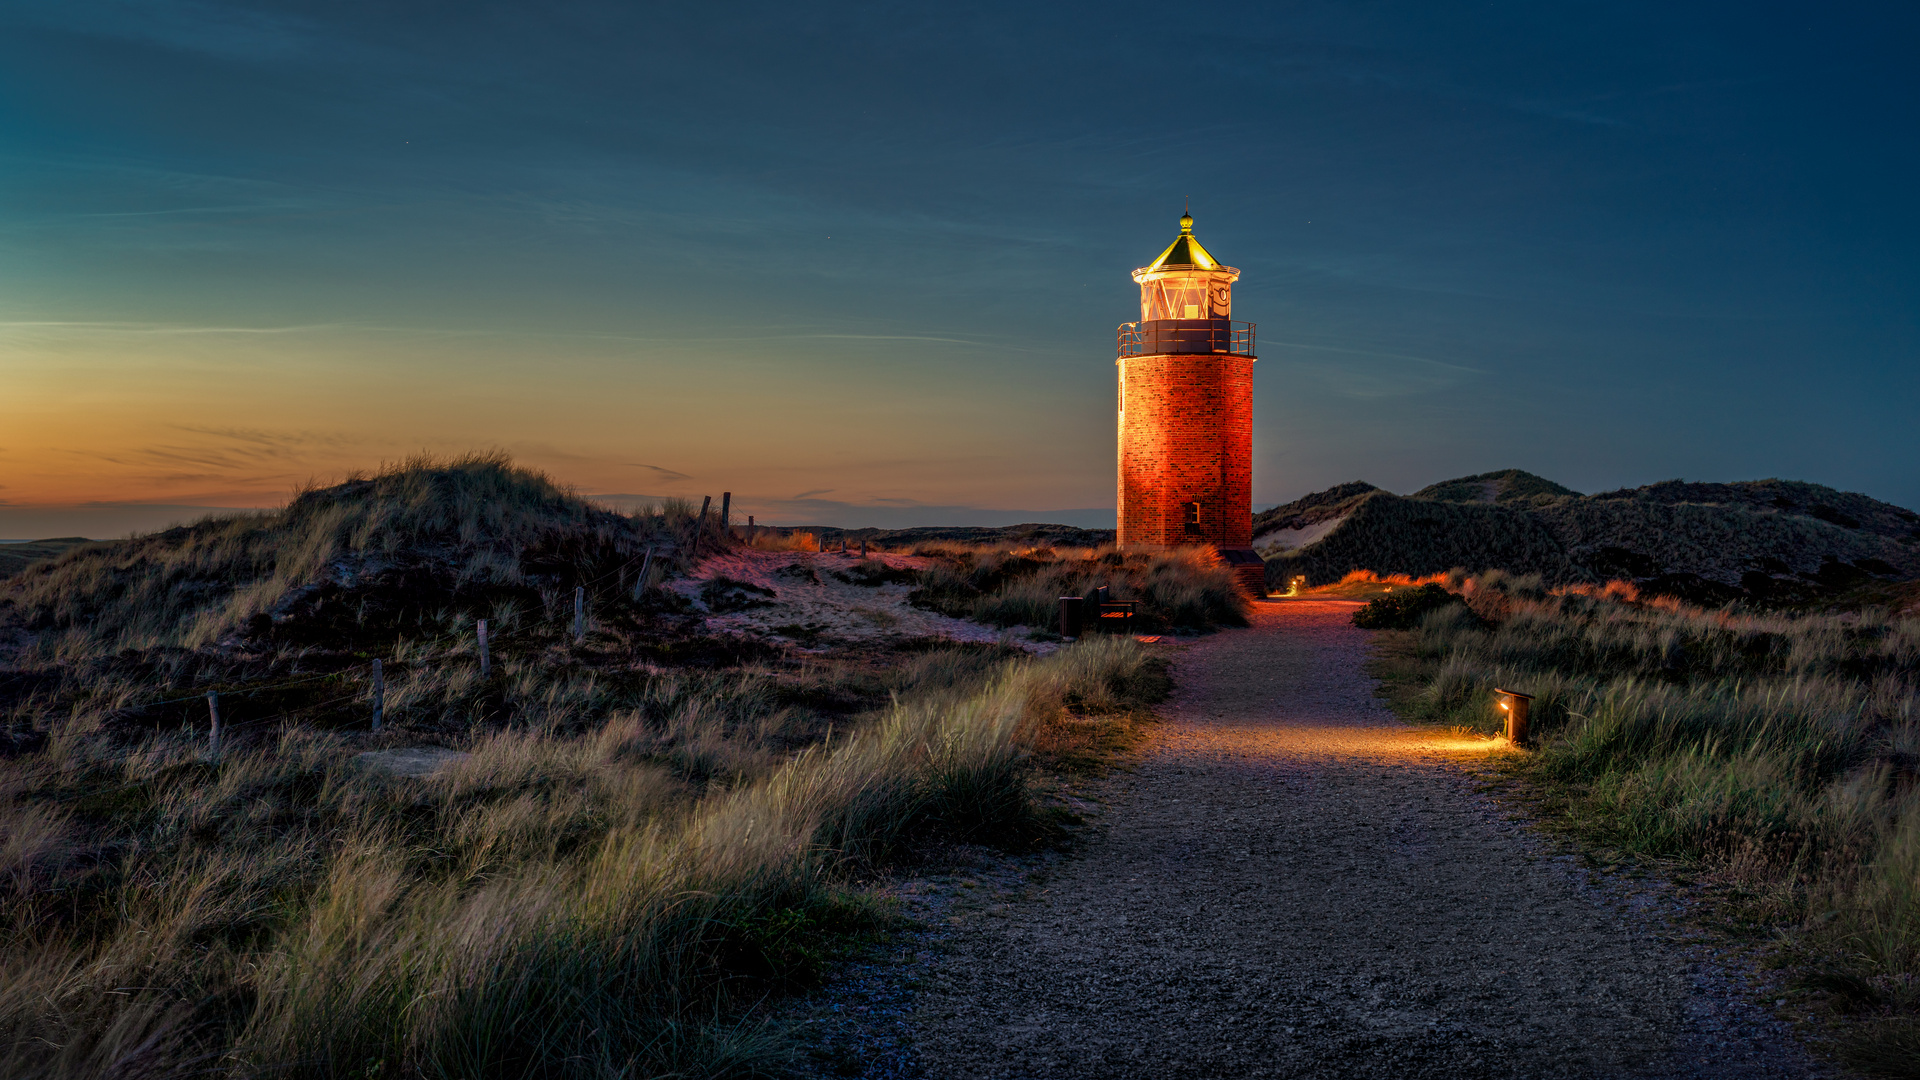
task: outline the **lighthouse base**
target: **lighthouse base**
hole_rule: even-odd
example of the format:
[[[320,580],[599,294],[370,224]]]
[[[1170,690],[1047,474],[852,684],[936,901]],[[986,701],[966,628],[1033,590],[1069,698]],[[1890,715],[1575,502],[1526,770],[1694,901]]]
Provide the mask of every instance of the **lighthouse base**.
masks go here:
[[[1250,598],[1259,599],[1267,596],[1267,579],[1265,562],[1253,548],[1217,548],[1218,557],[1231,571],[1241,592]]]

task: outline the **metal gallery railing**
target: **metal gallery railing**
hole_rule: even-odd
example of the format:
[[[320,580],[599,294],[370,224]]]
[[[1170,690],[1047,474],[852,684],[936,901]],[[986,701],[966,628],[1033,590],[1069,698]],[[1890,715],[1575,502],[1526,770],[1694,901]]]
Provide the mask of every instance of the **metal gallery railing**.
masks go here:
[[[1255,323],[1223,319],[1190,319],[1142,321],[1120,324],[1117,336],[1118,355],[1123,357],[1177,354],[1219,354],[1255,357]]]

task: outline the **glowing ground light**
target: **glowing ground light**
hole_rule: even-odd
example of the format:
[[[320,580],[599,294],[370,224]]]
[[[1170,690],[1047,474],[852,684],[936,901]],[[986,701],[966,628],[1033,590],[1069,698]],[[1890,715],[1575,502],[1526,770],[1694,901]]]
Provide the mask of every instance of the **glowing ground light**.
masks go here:
[[[1496,688],[1495,693],[1498,697],[1498,707],[1505,714],[1505,731],[1507,739],[1516,746],[1527,741],[1529,730],[1529,714],[1532,695]]]

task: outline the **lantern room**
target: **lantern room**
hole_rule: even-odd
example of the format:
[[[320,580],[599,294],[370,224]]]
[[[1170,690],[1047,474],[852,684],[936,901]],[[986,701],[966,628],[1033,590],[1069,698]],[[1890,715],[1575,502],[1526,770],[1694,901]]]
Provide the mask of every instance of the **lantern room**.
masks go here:
[[[1118,343],[1120,355],[1171,355],[1212,354],[1253,355],[1253,324],[1231,320],[1231,290],[1241,271],[1219,263],[1193,235],[1191,214],[1181,215],[1179,236],[1149,265],[1133,271],[1132,276],[1141,289],[1141,320],[1119,326]]]
[[[1192,234],[1193,218],[1184,213],[1180,220],[1181,234],[1151,265],[1134,271],[1132,276],[1141,288],[1141,321],[1180,320],[1225,320],[1231,318],[1231,287],[1240,275],[1240,270],[1219,264]]]

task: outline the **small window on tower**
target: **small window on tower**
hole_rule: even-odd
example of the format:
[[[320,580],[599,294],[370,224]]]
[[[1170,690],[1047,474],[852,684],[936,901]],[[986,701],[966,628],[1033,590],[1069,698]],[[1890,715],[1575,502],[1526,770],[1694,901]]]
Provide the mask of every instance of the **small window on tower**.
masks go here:
[[[1185,503],[1185,527],[1187,532],[1196,533],[1200,531],[1201,525],[1201,504],[1197,501]]]

